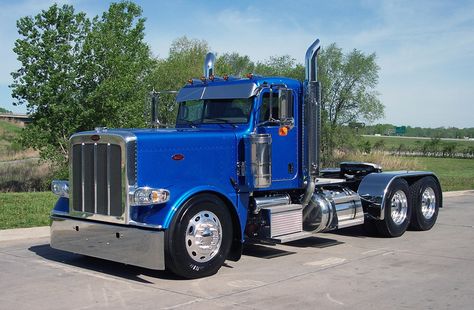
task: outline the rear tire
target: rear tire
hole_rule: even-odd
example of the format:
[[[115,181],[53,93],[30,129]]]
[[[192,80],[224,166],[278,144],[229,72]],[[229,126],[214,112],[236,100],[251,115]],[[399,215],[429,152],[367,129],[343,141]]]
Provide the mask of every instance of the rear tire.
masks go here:
[[[165,233],[165,243],[166,268],[178,275],[182,277],[191,279],[205,277],[215,274],[223,264],[229,253],[232,241],[232,221],[227,207],[224,202],[214,195],[208,194],[203,194],[193,197],[187,201],[174,218],[169,228]]]
[[[421,179],[411,185],[410,190],[413,206],[413,211],[410,225],[410,229],[421,231],[430,230],[436,222],[441,202],[441,189],[438,182],[433,177],[429,176]]]
[[[384,203],[384,220],[376,221],[376,226],[380,235],[384,237],[398,237],[404,234],[409,224],[412,212],[412,201],[410,198],[410,191],[407,182],[403,179],[395,179],[391,184],[388,190]]]

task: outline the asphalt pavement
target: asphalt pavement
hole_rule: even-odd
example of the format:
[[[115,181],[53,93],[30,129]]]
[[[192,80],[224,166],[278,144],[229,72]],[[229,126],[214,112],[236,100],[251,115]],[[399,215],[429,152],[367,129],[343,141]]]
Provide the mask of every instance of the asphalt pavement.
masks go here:
[[[284,245],[272,246],[257,245],[247,246],[240,262],[229,262],[214,276],[196,280],[181,280],[167,272],[155,271],[92,258],[52,249],[49,245],[49,239],[43,228],[30,230],[21,238],[10,232],[15,237],[0,238],[0,309],[135,309],[345,309],[474,309],[474,194],[473,191],[446,196],[444,208],[440,212],[437,225],[429,232],[409,231],[399,238],[389,239],[370,237],[359,227],[345,229],[338,232],[319,234],[314,237]]]

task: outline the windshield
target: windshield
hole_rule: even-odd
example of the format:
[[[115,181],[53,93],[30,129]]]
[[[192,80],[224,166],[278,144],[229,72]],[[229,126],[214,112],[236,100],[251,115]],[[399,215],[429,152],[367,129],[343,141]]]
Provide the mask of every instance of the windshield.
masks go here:
[[[194,100],[182,102],[179,105],[178,115],[176,125],[183,125],[212,124],[212,123],[219,124],[225,123],[232,124],[243,124],[248,122],[249,120],[253,99],[251,98],[247,98],[243,99],[212,99]]]

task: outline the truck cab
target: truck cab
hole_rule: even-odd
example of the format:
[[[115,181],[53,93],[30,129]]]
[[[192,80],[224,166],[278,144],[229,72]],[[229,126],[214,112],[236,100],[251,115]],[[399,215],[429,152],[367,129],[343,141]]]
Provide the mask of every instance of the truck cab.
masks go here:
[[[320,85],[317,79],[317,56],[321,46],[317,39],[306,52],[306,78],[303,82],[283,77],[263,77],[250,74],[244,78],[214,75],[214,57],[211,53],[205,58],[203,78],[190,80],[176,95],[178,111],[174,128],[161,128],[155,114],[150,129],[102,129],[74,134],[70,140],[70,178],[66,181],[53,181],[52,190],[60,197],[52,211],[51,244],[53,248],[154,269],[169,269],[176,274],[189,278],[208,276],[217,272],[226,259],[239,260],[244,244],[249,242],[282,243],[308,237],[320,232],[363,224],[388,237],[399,237],[410,225],[421,230],[428,230],[434,225],[442,200],[439,180],[430,172],[405,171],[384,173],[378,165],[366,163],[342,163],[338,169],[323,170],[320,166]]]

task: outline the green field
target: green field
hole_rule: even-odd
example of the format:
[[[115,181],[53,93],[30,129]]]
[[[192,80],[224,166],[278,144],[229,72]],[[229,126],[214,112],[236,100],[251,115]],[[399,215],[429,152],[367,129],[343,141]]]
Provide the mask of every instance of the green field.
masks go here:
[[[49,192],[28,192],[26,193],[0,193],[0,229],[21,228],[49,225],[49,214],[57,199],[55,195]]]
[[[386,150],[397,150],[402,143],[406,148],[414,148],[425,143],[426,142],[431,140],[426,138],[408,137],[382,136],[363,136],[363,139],[370,142],[372,146],[373,145],[380,141],[383,141],[385,151]],[[447,143],[455,143],[458,149],[465,148],[470,146],[474,146],[474,141],[470,140],[441,140],[442,142]]]
[[[468,190],[474,190],[474,159],[439,158],[417,157],[416,159],[420,165],[425,170],[433,171],[440,179],[443,191]]]

